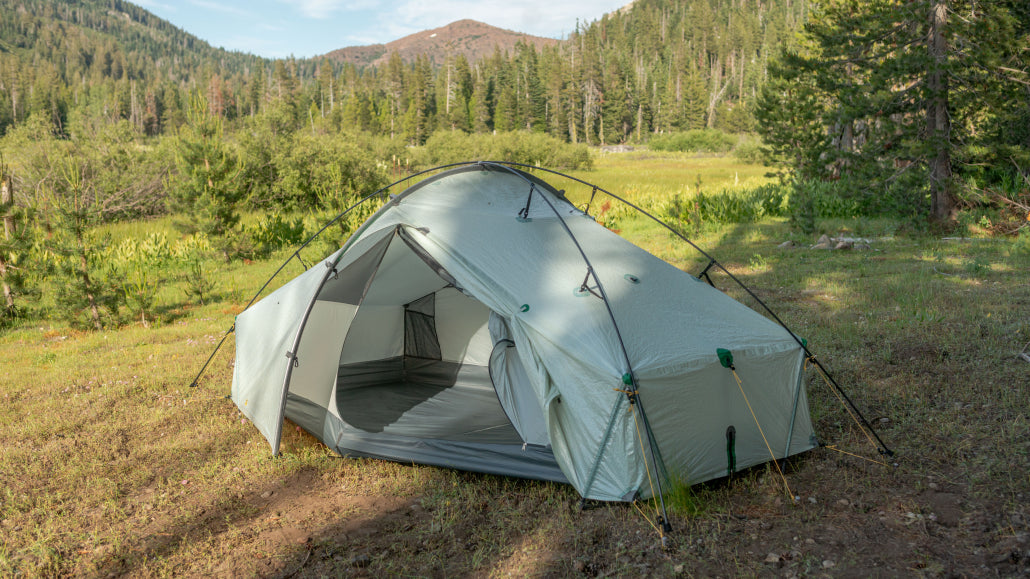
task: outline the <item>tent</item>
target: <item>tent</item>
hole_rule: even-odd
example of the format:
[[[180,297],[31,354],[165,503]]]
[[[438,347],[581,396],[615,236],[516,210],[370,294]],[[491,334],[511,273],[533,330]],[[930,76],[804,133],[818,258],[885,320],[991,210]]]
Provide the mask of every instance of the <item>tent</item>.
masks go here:
[[[238,315],[232,399],[277,451],[285,416],[345,457],[366,457],[570,483],[586,498],[621,502],[661,494],[660,484],[674,478],[691,484],[727,475],[732,471],[812,449],[816,445],[803,382],[806,347],[787,329],[606,229],[542,179],[511,166],[476,162],[438,173],[392,197],[337,251]]]

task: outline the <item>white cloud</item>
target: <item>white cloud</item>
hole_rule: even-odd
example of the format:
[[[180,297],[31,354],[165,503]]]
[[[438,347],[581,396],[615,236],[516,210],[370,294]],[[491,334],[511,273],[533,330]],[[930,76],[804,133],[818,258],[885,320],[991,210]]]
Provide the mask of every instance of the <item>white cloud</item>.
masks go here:
[[[214,11],[241,17],[250,16],[250,13],[233,5],[207,0],[188,0],[190,4],[203,9]]]
[[[350,12],[368,10],[376,8],[379,4],[378,0],[279,0],[293,7],[298,8],[301,14],[306,17],[319,20],[327,18],[339,11],[346,11]]]

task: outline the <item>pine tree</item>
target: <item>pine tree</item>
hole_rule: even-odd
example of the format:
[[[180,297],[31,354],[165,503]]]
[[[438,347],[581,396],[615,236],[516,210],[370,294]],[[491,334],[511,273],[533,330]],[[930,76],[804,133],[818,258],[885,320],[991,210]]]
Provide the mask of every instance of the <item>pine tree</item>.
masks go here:
[[[810,75],[799,74],[797,68],[774,66],[771,70],[771,78],[763,87],[756,106],[759,132],[767,149],[769,161],[793,179],[800,181],[817,178],[821,175],[817,164],[825,142],[826,134],[823,124],[825,113],[825,98],[815,85]]]
[[[958,189],[953,175],[965,151],[992,149],[996,144],[977,128],[1001,101],[1025,98],[1005,72],[1021,68],[1020,51],[1027,43],[1015,34],[1014,19],[1004,4],[987,4],[971,0],[832,0],[823,4],[804,29],[805,53],[789,60],[789,65],[810,77],[829,105],[823,122],[828,132],[821,152],[829,178],[849,173],[884,184],[903,174],[920,179],[931,200],[930,215],[941,222],[953,217]]]
[[[55,168],[57,174],[52,186],[45,185],[41,193],[49,228],[54,232],[48,241],[48,250],[55,257],[53,283],[57,313],[75,327],[103,330],[105,323],[116,319],[123,296],[114,283],[114,274],[105,253],[109,245],[109,238],[96,234],[95,227],[103,221],[102,207],[96,203],[103,196],[96,191],[90,177],[91,169],[78,158],[70,156],[58,160]]]
[[[184,212],[192,218],[192,226],[209,235],[225,236],[239,223],[238,205],[245,195],[240,177],[243,167],[241,159],[223,139],[222,121],[208,112],[206,102],[198,96],[194,98],[188,117],[187,125],[180,130],[176,142],[176,174],[169,184],[168,202],[171,210]]]
[[[0,304],[0,328],[21,314],[21,310],[15,298],[24,295],[27,290],[26,265],[28,261],[27,256],[31,241],[29,223],[29,214],[26,210],[15,205],[13,177],[7,164],[0,157],[0,288],[3,300]]]

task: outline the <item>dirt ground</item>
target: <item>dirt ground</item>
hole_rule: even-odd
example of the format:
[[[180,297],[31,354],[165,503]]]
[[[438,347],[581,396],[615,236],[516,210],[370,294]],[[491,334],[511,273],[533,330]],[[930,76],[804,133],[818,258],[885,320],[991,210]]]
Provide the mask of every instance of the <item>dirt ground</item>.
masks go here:
[[[601,577],[606,576],[776,576],[781,577],[1030,576],[1030,508],[1025,496],[975,496],[947,476],[915,472],[909,465],[921,460],[920,453],[901,453],[885,467],[821,448],[791,460],[786,466],[788,482],[802,500],[790,505],[776,472],[764,467],[695,490],[702,510],[694,515],[673,514],[670,541],[665,550],[642,515],[628,505],[589,505],[584,511],[570,486],[443,471],[458,484],[487,487],[469,498],[369,491],[334,476],[351,461],[327,459],[326,468],[303,468],[268,488],[252,488],[237,494],[233,505],[208,511],[182,528],[157,519],[142,535],[149,535],[143,548],[159,555],[163,543],[192,535],[233,533],[244,548],[229,553],[210,570],[215,577],[372,577],[395,575],[440,577],[473,576]],[[227,519],[242,511],[251,513],[249,521]],[[400,467],[399,477],[412,476],[411,467]],[[114,566],[110,572],[134,571]],[[468,498],[468,504],[450,504]]]

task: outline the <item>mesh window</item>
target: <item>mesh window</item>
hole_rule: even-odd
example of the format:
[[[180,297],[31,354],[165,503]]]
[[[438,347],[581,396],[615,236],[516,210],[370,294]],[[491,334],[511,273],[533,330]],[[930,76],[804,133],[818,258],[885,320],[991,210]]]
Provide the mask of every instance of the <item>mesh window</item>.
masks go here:
[[[409,357],[436,360],[442,360],[442,353],[435,323],[435,292],[405,305],[404,322],[404,356]]]

